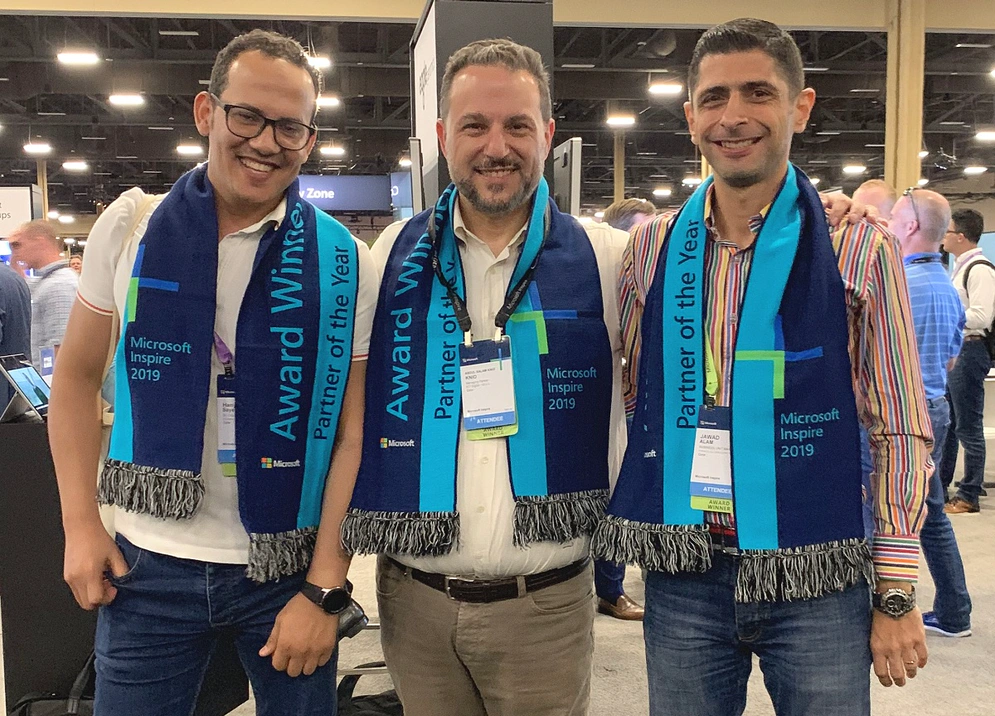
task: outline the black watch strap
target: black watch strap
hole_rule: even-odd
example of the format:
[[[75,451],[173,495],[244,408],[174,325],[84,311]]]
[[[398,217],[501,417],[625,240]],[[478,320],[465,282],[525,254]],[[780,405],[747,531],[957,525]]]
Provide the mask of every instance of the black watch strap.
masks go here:
[[[329,614],[339,614],[347,608],[351,600],[352,584],[347,580],[344,587],[323,588],[306,581],[302,585],[300,593]]]

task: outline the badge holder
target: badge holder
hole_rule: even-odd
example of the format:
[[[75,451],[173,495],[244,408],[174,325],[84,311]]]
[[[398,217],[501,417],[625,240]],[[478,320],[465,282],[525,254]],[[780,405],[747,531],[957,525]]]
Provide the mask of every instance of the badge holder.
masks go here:
[[[465,333],[464,340],[459,349],[463,410],[463,424],[469,440],[482,440],[510,436],[518,432],[514,387],[511,339],[498,328],[493,340],[473,341],[469,333]]]
[[[215,347],[224,370],[222,375],[217,376],[217,435],[218,461],[221,467],[222,475],[226,477],[236,477],[235,399],[235,380],[233,368],[233,355],[221,338],[215,332]]]
[[[708,512],[733,513],[732,473],[731,468],[731,411],[729,407],[716,405],[715,395],[718,389],[718,378],[709,342],[705,340],[706,392],[705,403],[699,409],[691,471],[690,496],[691,508]]]

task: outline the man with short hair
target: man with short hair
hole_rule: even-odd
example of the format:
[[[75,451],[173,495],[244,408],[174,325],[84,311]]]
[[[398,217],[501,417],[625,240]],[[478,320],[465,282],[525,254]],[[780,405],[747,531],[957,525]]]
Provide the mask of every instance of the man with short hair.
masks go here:
[[[81,274],[82,270],[82,254],[72,254],[69,259],[69,266],[77,275]]]
[[[31,351],[31,299],[29,289],[23,277],[0,260],[0,356],[23,354],[27,356]],[[0,392],[0,403],[5,408],[13,394],[13,389],[4,381],[3,388]]]
[[[963,341],[964,310],[959,297],[940,261],[939,248],[950,222],[950,207],[946,199],[936,192],[912,187],[894,205],[890,228],[902,247],[915,331],[934,442],[931,458],[935,467],[941,464],[946,433],[950,422],[950,409],[946,397],[948,370],[955,362]],[[945,493],[937,468],[930,477],[926,501],[928,513],[920,533],[922,549],[935,586],[933,610],[923,614],[925,628],[931,632],[953,637],[971,636],[971,603],[956,537],[944,509]]]
[[[371,341],[363,461],[342,539],[351,551],[380,554],[377,578],[384,656],[407,715],[416,716],[484,716],[488,713],[575,716],[587,713],[591,678],[594,606],[588,539],[602,512],[624,439],[616,281],[626,234],[599,222],[585,226],[557,210],[542,174],[554,131],[548,76],[538,52],[507,40],[485,40],[463,47],[448,60],[441,87],[437,134],[453,180],[433,209],[387,228],[371,250],[382,271],[381,293]],[[472,368],[483,361],[507,371],[507,382]],[[482,400],[468,384],[486,377],[494,391]]]
[[[629,232],[636,226],[651,220],[656,214],[657,209],[651,202],[642,199],[630,198],[615,202],[606,209],[602,220],[614,228]]]
[[[31,360],[37,370],[41,370],[41,349],[57,347],[62,343],[71,308],[75,300],[78,279],[60,253],[60,241],[52,225],[46,220],[35,220],[22,225],[12,233],[8,239],[12,252],[12,261],[17,262],[35,271],[37,276],[31,287],[32,303]]]
[[[592,548],[597,556],[647,566],[645,630],[651,714],[743,714],[753,655],[757,655],[776,711],[785,714],[870,714],[869,663],[883,685],[902,684],[927,663],[923,624],[914,602],[919,526],[929,464],[930,432],[899,249],[894,239],[871,222],[846,223],[830,235],[815,188],[788,160],[793,135],[805,129],[816,96],[805,86],[800,52],[789,34],[765,20],[739,19],[711,28],[698,40],[689,69],[686,112],[691,136],[714,171],[678,212],[662,216],[637,230],[622,261],[622,318],[628,370],[637,370],[636,412],[619,481]],[[876,531],[872,549],[863,530],[858,426],[867,425],[875,458]]]
[[[166,196],[150,196],[135,188],[124,193],[98,218],[88,239],[87,258],[55,377],[50,410],[50,432],[66,535],[65,577],[82,608],[100,608],[96,637],[96,712],[106,716],[171,716],[192,713],[214,645],[222,633],[232,634],[261,715],[322,716],[336,712],[334,652],[340,611],[350,603],[346,575],[350,559],[337,538],[361,457],[365,360],[376,297],[376,271],[366,247],[339,224],[300,198],[298,174],[315,143],[315,119],[322,81],[299,42],[272,32],[256,30],[233,39],[217,56],[208,89],[194,99],[194,124],[209,143],[208,162],[181,177]],[[98,488],[93,477],[99,461],[100,423],[95,409],[107,353],[117,332],[115,423]],[[103,530],[97,503],[115,505],[116,541]]]
[[[965,308],[966,318],[963,347],[948,379],[952,423],[946,437],[939,471],[945,494],[952,482],[960,443],[964,449],[964,473],[956,493],[946,508],[948,515],[980,512],[979,497],[983,488],[986,459],[984,428],[985,379],[993,363],[988,346],[988,337],[995,315],[995,268],[985,257],[978,245],[985,226],[982,215],[973,209],[960,209],[953,212],[949,226],[943,240],[943,248],[956,260],[951,278]]]
[[[882,221],[887,225],[892,215],[893,208],[896,203],[898,197],[896,189],[882,179],[872,179],[864,182],[853,193],[853,201],[875,207],[878,212],[878,219]]]

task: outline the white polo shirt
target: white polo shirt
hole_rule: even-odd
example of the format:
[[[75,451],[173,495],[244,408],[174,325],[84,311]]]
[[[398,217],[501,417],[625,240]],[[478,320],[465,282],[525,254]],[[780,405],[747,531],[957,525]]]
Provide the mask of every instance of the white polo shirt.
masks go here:
[[[514,505],[505,439],[470,441],[461,426],[457,475],[457,507],[460,517],[460,539],[458,548],[446,555],[433,557],[391,556],[405,565],[432,573],[493,578],[532,574],[567,565],[589,554],[589,538],[579,538],[564,543],[538,542],[522,549],[513,544]],[[621,347],[617,286],[622,254],[629,235],[604,223],[584,226],[593,247],[599,269],[605,321],[613,356],[613,390],[611,410],[609,449],[609,474],[612,486],[616,480],[626,440],[624,409],[621,396]],[[516,239],[496,257],[483,241],[466,230],[456,201],[454,226],[464,270],[468,310],[474,327],[493,327],[496,313],[504,304],[507,289],[525,237],[524,227],[515,233]],[[405,222],[396,222],[385,229],[370,250],[382,277],[391,250]]]
[[[247,563],[249,540],[239,516],[237,480],[222,475],[217,459],[217,412],[215,391],[211,389],[207,405],[202,465],[205,493],[200,507],[191,518],[182,520],[163,520],[117,508],[113,517],[116,530],[138,547],[171,556],[209,562],[239,564]],[[102,315],[122,314],[138,245],[146,230],[149,218],[165,195],[156,196],[148,210],[135,227],[136,216],[145,199],[145,193],[134,187],[123,194],[106,209],[96,221],[87,241],[83,271],[79,281],[78,297],[85,306]],[[219,244],[215,331],[237,356],[236,328],[239,311],[250,276],[259,240],[272,227],[282,222],[287,208],[285,200],[260,222],[224,237]],[[359,260],[359,285],[354,333],[353,360],[366,360],[378,292],[378,275],[366,244],[356,239]],[[221,375],[223,369],[215,351],[211,351],[213,375]],[[120,256],[129,231],[135,225],[127,257]],[[212,235],[204,240],[217,240]]]

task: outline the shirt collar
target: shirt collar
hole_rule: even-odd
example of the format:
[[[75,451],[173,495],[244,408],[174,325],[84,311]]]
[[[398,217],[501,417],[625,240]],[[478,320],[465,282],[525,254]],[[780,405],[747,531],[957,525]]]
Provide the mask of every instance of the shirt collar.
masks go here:
[[[456,238],[465,245],[470,239],[484,245],[480,239],[467,229],[463,220],[460,209],[460,203],[458,199],[454,201],[453,222],[453,228]],[[520,244],[524,241],[527,231],[528,221],[515,233],[515,237],[509,244],[509,249]]]
[[[955,262],[955,271],[958,270],[973,258],[979,255],[984,255],[980,247],[977,247],[962,254]]]
[[[727,242],[723,241],[714,225],[713,207],[714,193],[714,184],[708,187],[705,200],[704,219],[708,236],[718,243],[725,245],[734,246],[731,242]],[[749,227],[752,234],[756,237],[759,233],[772,204],[772,202],[761,209],[759,213],[749,218]]]
[[[285,196],[278,205],[271,212],[258,222],[241,230],[232,233],[231,236],[236,236],[249,235],[255,233],[264,233],[264,229],[270,228],[266,225],[272,223],[278,227],[283,221],[285,217],[287,205]]]
[[[936,259],[938,262],[941,258],[941,254],[937,252],[921,252],[904,256],[904,265],[907,266],[916,261],[922,259]]]
[[[39,278],[45,278],[60,268],[69,268],[68,260],[60,259],[37,270]]]

